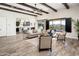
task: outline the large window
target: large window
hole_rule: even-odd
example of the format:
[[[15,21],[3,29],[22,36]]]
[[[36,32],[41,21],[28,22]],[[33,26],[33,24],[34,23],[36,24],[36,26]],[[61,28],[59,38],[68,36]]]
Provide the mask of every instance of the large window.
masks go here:
[[[60,31],[62,30],[65,31],[65,20],[63,19],[61,20],[53,20],[49,21],[49,28],[52,28],[53,30]]]

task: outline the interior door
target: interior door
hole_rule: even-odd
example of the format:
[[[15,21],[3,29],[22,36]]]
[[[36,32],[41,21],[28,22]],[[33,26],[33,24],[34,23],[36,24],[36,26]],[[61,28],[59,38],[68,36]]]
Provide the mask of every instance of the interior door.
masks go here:
[[[6,28],[7,30],[6,25],[6,18],[4,17],[0,17],[0,36],[6,36],[7,35]]]

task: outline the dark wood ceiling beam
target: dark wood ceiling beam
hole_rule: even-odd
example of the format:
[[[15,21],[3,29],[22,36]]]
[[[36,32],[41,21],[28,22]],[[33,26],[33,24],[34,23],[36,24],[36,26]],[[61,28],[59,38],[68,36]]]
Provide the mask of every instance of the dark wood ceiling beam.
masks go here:
[[[0,3],[0,5],[1,5],[12,8],[20,10],[25,11],[32,13],[35,13],[32,11],[24,9],[11,5],[4,3]],[[34,14],[42,15],[43,14],[37,13]]]
[[[4,10],[14,12],[23,14],[33,16],[38,16],[36,15],[31,14],[18,11],[9,9],[2,7],[0,7],[1,10]]]
[[[45,3],[40,3],[40,4],[45,6],[56,12],[58,11],[54,8],[50,6]]]
[[[68,4],[66,3],[61,3],[66,7],[64,8],[69,9],[70,8]]]
[[[32,6],[24,3],[17,3],[23,6],[25,6],[31,8],[35,10],[38,10],[44,13],[48,14],[48,12],[38,8]]]

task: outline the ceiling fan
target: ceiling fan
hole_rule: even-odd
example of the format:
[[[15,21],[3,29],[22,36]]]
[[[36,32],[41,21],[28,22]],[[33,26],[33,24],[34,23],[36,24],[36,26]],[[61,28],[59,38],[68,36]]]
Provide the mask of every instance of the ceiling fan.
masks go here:
[[[38,13],[42,15],[42,11],[41,13],[40,9],[36,10],[38,9],[33,9],[35,14]],[[34,6],[37,8],[37,4],[35,2]],[[38,16],[38,15],[37,14],[37,16]]]

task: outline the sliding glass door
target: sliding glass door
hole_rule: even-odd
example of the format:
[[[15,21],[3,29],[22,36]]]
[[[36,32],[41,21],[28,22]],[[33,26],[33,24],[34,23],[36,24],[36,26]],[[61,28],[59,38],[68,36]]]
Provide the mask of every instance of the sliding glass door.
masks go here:
[[[63,20],[57,20],[49,21],[49,28],[52,28],[53,30],[60,31],[62,30],[65,31],[65,19],[61,19]]]

